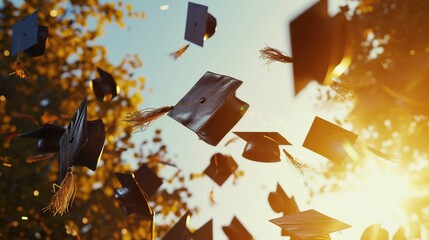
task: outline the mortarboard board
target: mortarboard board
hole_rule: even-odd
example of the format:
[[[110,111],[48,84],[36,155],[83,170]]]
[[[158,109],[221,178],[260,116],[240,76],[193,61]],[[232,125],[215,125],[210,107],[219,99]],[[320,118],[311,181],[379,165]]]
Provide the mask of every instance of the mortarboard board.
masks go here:
[[[279,145],[291,145],[283,136],[276,132],[233,132],[238,136],[247,142],[243,152],[242,156],[247,159],[260,162],[276,162],[280,161],[280,154]]]
[[[188,233],[186,240],[212,240],[213,238],[213,220],[210,220],[206,223],[200,228],[192,233],[188,228],[187,231],[188,229],[187,235]]]
[[[147,194],[143,190],[141,186],[142,183],[133,174],[129,173],[115,173],[123,188],[117,189],[115,191],[115,198],[119,200],[121,204],[121,207],[125,215],[136,214],[140,215],[148,219],[152,219],[154,214],[149,204],[149,200]]]
[[[253,240],[253,238],[252,236],[236,217],[234,217],[231,222],[229,226],[223,226],[222,228],[225,234],[228,238],[230,240]]]
[[[299,209],[295,200],[294,197],[289,197],[284,191],[280,185],[281,184],[277,184],[277,187],[275,192],[270,192],[268,197],[268,201],[271,207],[274,211],[278,213],[282,213],[285,215],[291,214],[299,212]]]
[[[293,60],[293,66],[295,89],[295,94],[298,94],[310,81],[315,80],[325,84],[330,81],[333,73],[340,75],[348,66],[350,62],[350,49],[348,28],[346,19],[344,13],[341,12],[332,18],[328,15],[328,4],[326,0],[319,1],[297,17],[290,23],[290,31]]]
[[[38,16],[38,12],[36,11],[13,25],[12,30],[13,30],[12,41],[12,56],[13,56],[20,52],[25,51],[26,54],[31,57],[36,57],[44,54],[45,50],[45,46],[46,40],[48,36],[48,27],[42,26],[37,25]]]
[[[211,157],[209,166],[204,170],[204,173],[212,179],[217,185],[222,186],[225,181],[235,172],[238,167],[238,166],[234,159],[229,155],[224,155],[220,153],[216,153]]]
[[[364,231],[360,239],[363,240],[387,240],[389,239],[389,235],[386,229],[381,228],[380,224],[374,224],[369,226],[364,230]]]
[[[157,109],[143,110],[134,113],[130,113],[123,121],[128,122],[136,129],[142,131],[153,121],[169,111],[168,116],[195,132],[203,141],[211,145],[216,146],[222,139],[242,117],[248,109],[249,105],[235,96],[236,91],[243,82],[231,77],[210,72],[206,72],[201,78],[175,106],[162,107]]]
[[[99,159],[103,151],[105,138],[105,130],[103,121],[99,119],[91,121],[87,121],[87,100],[84,98],[65,131],[60,140],[60,151],[59,174],[58,182],[61,183],[69,168],[73,166],[85,166],[93,171],[95,171]]]
[[[205,40],[211,37],[215,32],[216,27],[217,23],[216,19],[212,15],[208,13],[208,7],[206,6],[190,2],[188,4],[187,20],[186,23],[185,35],[185,39],[193,43],[202,47]]]
[[[405,235],[405,230],[403,226],[400,226],[393,236],[392,239],[393,240],[407,240],[406,236]]]
[[[340,164],[342,163],[347,154],[344,148],[344,144],[353,144],[356,140],[358,136],[352,132],[344,129],[330,122],[316,116],[309,131],[303,144],[303,148],[304,147],[325,157],[331,161]]]
[[[55,152],[59,152],[59,143],[60,139],[65,131],[66,130],[62,127],[46,124],[40,128],[32,131],[20,134],[19,137],[32,138],[38,138],[37,142],[36,149],[39,152],[48,153]]]
[[[100,76],[100,77],[93,80],[92,81],[92,87],[95,95],[98,101],[102,102],[107,101],[109,101],[118,95],[118,90],[117,85],[113,77],[110,73],[106,72],[100,68],[97,67],[97,70]]]
[[[134,172],[134,176],[136,180],[139,184],[140,188],[146,193],[148,197],[151,197],[158,189],[162,184],[163,182],[161,178],[157,176],[157,174],[146,165],[148,164],[142,164],[137,171]]]
[[[269,221],[277,225],[283,229],[287,234],[293,238],[302,239],[330,239],[329,236],[330,233],[342,230],[351,227],[351,226],[338,220],[334,219],[312,209],[305,211],[287,215],[282,217],[270,220]]]

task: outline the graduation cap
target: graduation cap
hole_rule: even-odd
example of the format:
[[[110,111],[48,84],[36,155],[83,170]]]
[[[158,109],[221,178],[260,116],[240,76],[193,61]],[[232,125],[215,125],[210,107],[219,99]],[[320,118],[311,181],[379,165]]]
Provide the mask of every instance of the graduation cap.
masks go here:
[[[36,150],[39,152],[46,153],[59,152],[59,143],[60,139],[65,131],[66,130],[62,127],[57,126],[49,124],[45,124],[47,125],[44,125],[38,129],[24,133],[20,134],[19,137],[32,138],[37,138]]]
[[[283,229],[287,234],[293,238],[302,239],[330,239],[329,236],[330,233],[342,230],[351,227],[351,226],[338,220],[334,219],[312,209],[305,211],[287,215],[282,217],[270,220],[269,221],[275,224]]]
[[[51,203],[43,210],[52,212],[54,216],[61,215],[67,211],[69,203],[72,199],[75,193],[76,188],[72,171],[72,166],[84,166],[94,171],[95,171],[99,159],[104,148],[105,134],[104,124],[101,119],[91,121],[87,121],[87,101],[84,97],[79,107],[73,116],[71,121],[60,140],[60,152],[58,178],[58,183],[60,187],[53,197]]]
[[[387,240],[389,239],[389,235],[387,230],[382,228],[380,224],[374,224],[369,226],[364,230],[364,231],[360,239],[363,240]]]
[[[181,218],[166,234],[162,239],[163,240],[212,240],[213,238],[213,224],[212,220],[211,220],[206,223],[199,229],[194,232],[192,232],[188,229],[187,225],[189,221],[190,217],[190,213],[188,210]]]
[[[222,228],[225,234],[228,238],[230,240],[253,240],[253,237],[241,223],[238,219],[237,217],[234,217],[231,222],[229,226],[223,226]]]
[[[130,113],[123,121],[130,123],[132,127],[138,131],[143,131],[149,126],[151,122],[168,112],[168,116],[195,132],[203,141],[215,147],[222,139],[242,117],[248,109],[249,105],[235,96],[236,91],[243,82],[231,77],[210,72],[206,72],[202,77],[175,106],[168,106],[155,109],[145,109],[134,113]]]
[[[38,17],[38,12],[36,11],[13,25],[12,30],[13,30],[12,39],[12,50],[11,54],[13,56],[20,52],[24,51],[28,56],[32,57],[36,57],[44,54],[45,50],[45,46],[48,35],[48,27],[44,26],[37,25]]]
[[[117,189],[115,191],[115,198],[119,200],[121,204],[121,207],[125,215],[136,214],[140,215],[149,219],[152,219],[154,213],[149,204],[149,198],[159,187],[163,183],[156,175],[156,174],[145,165],[142,165],[134,174],[128,173],[115,173],[123,188]],[[150,180],[155,180],[154,182],[150,182]]]
[[[233,132],[238,136],[247,142],[243,152],[242,156],[247,159],[260,162],[276,162],[280,161],[280,154],[279,145],[291,145],[283,136],[276,132]]]
[[[211,157],[209,166],[204,170],[204,173],[212,179],[218,186],[222,186],[225,181],[235,172],[238,167],[238,165],[232,157],[232,156],[228,155],[224,155],[220,153],[216,153]]]
[[[392,239],[393,240],[407,240],[406,236],[405,235],[405,230],[403,226],[400,226],[393,236]]]
[[[106,72],[100,68],[97,67],[97,70],[100,76],[100,77],[93,80],[92,81],[92,87],[95,95],[98,101],[102,102],[109,101],[118,95],[119,90],[115,81],[113,77],[110,73]]]
[[[289,197],[284,191],[280,185],[281,184],[277,184],[277,187],[275,192],[270,192],[268,197],[268,201],[270,205],[273,210],[274,211],[278,213],[282,213],[285,215],[291,214],[300,212],[299,211],[299,209],[295,200],[294,197]]]
[[[190,2],[189,1],[188,6],[186,25],[185,34],[185,40],[197,45],[203,47],[204,41],[208,39],[213,36],[216,30],[217,22],[216,18],[212,14],[208,13],[208,7],[206,6]],[[175,59],[179,58],[186,50],[189,46],[189,44],[175,52],[171,54]]]
[[[303,144],[303,148],[304,147],[325,157],[331,161],[340,164],[342,163],[347,154],[343,147],[347,144],[354,144],[358,136],[355,134],[323,119],[316,116],[309,131]]]
[[[293,66],[295,89],[295,94],[298,94],[310,81],[315,80],[322,84],[330,83],[331,79],[335,75],[339,76],[345,71],[350,63],[350,48],[349,37],[347,19],[342,11],[332,18],[328,15],[328,4],[327,0],[320,0],[296,18],[290,24],[290,31],[293,60]]]

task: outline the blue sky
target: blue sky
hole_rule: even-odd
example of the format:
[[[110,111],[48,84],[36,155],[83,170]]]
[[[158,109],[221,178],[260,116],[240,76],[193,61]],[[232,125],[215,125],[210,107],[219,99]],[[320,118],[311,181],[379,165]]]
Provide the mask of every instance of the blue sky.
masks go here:
[[[139,109],[176,104],[206,71],[227,75],[244,81],[236,95],[251,106],[246,114],[233,130],[238,131],[278,131],[295,145],[285,147],[298,158],[322,169],[327,160],[301,147],[315,115],[329,120],[346,112],[343,107],[324,104],[316,101],[316,84],[312,84],[297,97],[293,96],[292,65],[277,63],[267,66],[259,57],[259,49],[264,48],[266,44],[291,54],[288,23],[315,0],[272,0],[268,1],[248,0],[199,0],[194,2],[207,5],[210,13],[217,18],[217,31],[213,37],[206,41],[203,48],[192,44],[183,57],[176,61],[170,58],[168,54],[188,43],[183,39],[188,1],[148,0],[124,1],[123,4],[132,3],[135,9],[145,11],[146,19],[142,21],[128,20],[126,30],[113,26],[109,27],[100,42],[107,45],[109,58],[113,62],[118,61],[126,53],[139,54],[144,63],[144,67],[135,73],[146,78],[146,87],[142,95],[145,102]],[[232,155],[246,175],[233,186],[231,178],[221,187],[215,186],[208,176],[189,183],[190,189],[194,194],[191,204],[197,205],[202,209],[199,214],[191,218],[190,226],[197,228],[210,219],[214,217],[215,239],[226,239],[220,226],[228,225],[235,214],[256,239],[280,239],[280,228],[267,221],[281,216],[271,210],[267,201],[268,193],[275,190],[278,181],[287,193],[295,196],[302,211],[312,208],[348,223],[354,227],[339,234],[332,234],[333,239],[357,239],[365,227],[378,221],[393,230],[398,226],[377,205],[373,205],[372,199],[356,192],[318,197],[309,202],[309,194],[304,182],[308,181],[310,185],[317,185],[317,175],[311,180],[299,174],[284,160],[278,163],[265,164],[248,161],[240,156],[245,144],[241,139],[224,148],[224,143],[235,135],[229,133],[218,146],[213,147],[199,140],[194,133],[170,118],[164,117],[156,122],[145,132],[136,134],[134,140],[149,139],[157,128],[163,129],[163,137],[170,150],[176,157],[177,164],[186,174],[202,172],[209,163],[210,157],[217,152]],[[211,207],[208,200],[209,193],[214,186],[216,205]],[[332,13],[336,11],[338,3],[331,3],[330,8]],[[164,11],[159,10],[161,5],[169,5],[169,9]]]

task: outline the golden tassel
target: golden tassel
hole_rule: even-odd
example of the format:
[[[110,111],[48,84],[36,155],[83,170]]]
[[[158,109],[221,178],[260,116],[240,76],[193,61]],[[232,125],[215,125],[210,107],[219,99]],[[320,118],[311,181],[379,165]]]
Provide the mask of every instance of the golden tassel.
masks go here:
[[[56,192],[52,198],[50,203],[44,208],[42,210],[45,212],[50,211],[54,217],[57,216],[61,216],[65,213],[68,212],[68,208],[72,203],[74,199],[76,192],[76,185],[73,174],[71,168],[69,168],[67,173],[61,184]]]
[[[128,114],[122,121],[129,123],[136,132],[140,132],[146,130],[152,122],[162,116],[166,113],[173,109],[173,106],[165,106],[160,108],[154,109],[145,109],[132,113],[128,113]]]
[[[302,175],[307,172],[315,172],[315,170],[309,166],[305,164],[300,162],[297,160],[290,154],[284,149],[283,150],[283,151],[291,164],[299,171]]]
[[[16,61],[13,63],[12,68],[15,71],[11,73],[10,72],[9,76],[13,75],[17,75],[19,77],[24,79],[28,79],[30,76],[29,72],[27,70],[23,61],[18,57],[17,57]]]
[[[170,56],[174,58],[176,60],[183,55],[184,52],[186,51],[190,44],[187,44],[187,45],[174,52],[170,53]]]
[[[268,46],[263,49],[259,51],[261,55],[260,58],[266,61],[268,65],[274,61],[285,63],[292,63],[294,59],[288,56],[284,53],[277,49],[276,49]]]

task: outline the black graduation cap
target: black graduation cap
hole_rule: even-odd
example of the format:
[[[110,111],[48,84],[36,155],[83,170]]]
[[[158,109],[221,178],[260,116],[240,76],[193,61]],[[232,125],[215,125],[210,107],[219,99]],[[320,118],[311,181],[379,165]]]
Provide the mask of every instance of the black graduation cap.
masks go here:
[[[361,240],[387,240],[389,239],[389,235],[387,230],[383,228],[382,228],[380,224],[375,224],[368,226],[364,231],[360,239]]]
[[[20,52],[24,51],[28,56],[32,57],[36,57],[44,54],[45,50],[45,46],[48,35],[48,27],[44,26],[37,25],[38,17],[38,12],[36,11],[13,25],[12,30],[13,30],[12,41],[12,50],[11,54],[13,56]]]
[[[286,233],[294,239],[330,239],[329,236],[330,233],[342,230],[351,227],[351,226],[338,220],[332,218],[312,209],[305,211],[287,215],[282,217],[270,220],[269,221],[277,225],[283,229]]]
[[[141,182],[139,178],[138,180],[135,175],[130,173],[115,173],[123,188],[117,189],[115,191],[115,198],[119,200],[121,204],[121,208],[125,215],[136,214],[140,215],[148,219],[152,219],[154,215],[153,211],[149,205],[149,198],[142,188],[143,182]]]
[[[350,62],[350,49],[347,19],[342,11],[332,18],[328,15],[328,4],[327,0],[322,0],[317,2],[303,13],[293,20],[290,24],[290,30],[293,60],[293,65],[295,89],[295,94],[298,94],[310,81],[315,80],[322,84],[329,83],[333,75],[340,75],[348,66]]]
[[[280,154],[279,145],[290,145],[290,143],[281,135],[277,132],[233,132],[238,136],[247,142],[243,152],[242,156],[247,159],[260,162],[276,162],[280,161]]]
[[[289,197],[284,191],[280,185],[281,184],[277,184],[277,187],[275,192],[270,192],[268,197],[268,201],[271,207],[274,211],[278,213],[282,213],[285,215],[291,214],[299,212],[299,209],[295,200],[294,197]]]
[[[209,166],[204,170],[204,173],[212,179],[217,185],[222,186],[225,181],[235,172],[238,167],[238,165],[232,157],[232,156],[228,155],[224,155],[220,153],[216,153],[211,157]]]
[[[60,139],[65,131],[66,130],[62,127],[57,126],[49,124],[45,124],[47,125],[44,125],[38,129],[24,133],[20,134],[19,137],[32,138],[37,138],[37,142],[36,149],[38,152],[47,153],[55,152],[59,152],[59,143]]]
[[[94,171],[95,171],[99,159],[103,151],[105,138],[105,130],[103,121],[99,119],[91,121],[87,121],[87,101],[85,96],[79,107],[75,113],[70,123],[66,129],[60,140],[60,148],[59,171],[58,183],[61,183],[69,168],[73,166],[85,166]]]
[[[100,76],[100,77],[93,80],[92,81],[92,87],[95,95],[98,101],[102,102],[107,101],[109,101],[118,95],[118,90],[117,85],[112,75],[109,73],[97,67],[97,70]]]
[[[211,219],[196,231],[192,232],[188,229],[187,228],[188,234],[186,240],[212,240],[213,238],[213,220]]]
[[[304,147],[319,154],[336,163],[341,164],[347,155],[346,151],[344,149],[344,144],[354,144],[358,136],[352,132],[344,129],[330,122],[316,116],[309,131],[303,144],[303,148]]]
[[[185,39],[199,46],[203,47],[204,41],[212,36],[215,32],[217,23],[216,19],[208,12],[208,7],[206,6],[190,2],[188,4],[188,8],[186,26],[185,35]]]
[[[168,116],[195,132],[202,140],[211,145],[216,146],[222,139],[243,116],[247,110],[249,106],[246,102],[242,101],[235,96],[236,91],[243,82],[231,77],[210,72],[206,72],[201,78],[175,106],[167,106],[155,109],[145,109],[129,114],[123,121],[130,123],[135,130],[139,131],[143,131],[149,126],[151,122],[168,112]]]
[[[187,227],[190,217],[190,213],[188,210],[181,218],[166,234],[162,239],[163,240],[212,240],[213,238],[213,225],[212,220],[211,220],[206,223],[199,229],[194,232],[191,232]]]
[[[253,240],[253,237],[241,223],[238,219],[237,217],[234,217],[231,222],[229,226],[223,226],[222,228],[225,234],[228,238],[230,240]]]

